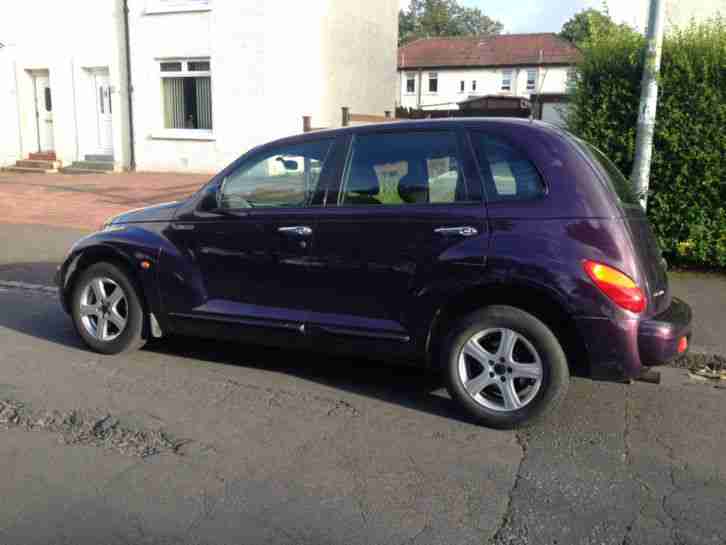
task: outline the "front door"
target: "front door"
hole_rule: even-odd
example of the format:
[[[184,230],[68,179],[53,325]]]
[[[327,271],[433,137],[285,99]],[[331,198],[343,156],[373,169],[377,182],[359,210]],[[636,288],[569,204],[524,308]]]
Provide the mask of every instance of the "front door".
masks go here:
[[[112,107],[110,80],[107,72],[96,72],[94,76],[97,128],[97,153],[103,155],[113,155]]]
[[[180,265],[169,261],[166,267],[171,269],[164,287],[164,304],[173,320],[205,320],[287,331],[299,335],[303,330],[307,312],[311,304],[310,275],[316,208],[311,205],[328,153],[332,147],[332,138],[272,147],[259,152],[221,176],[207,191],[213,199],[205,198],[192,210],[180,212],[173,224],[169,237],[186,261]],[[182,275],[183,284],[173,279]]]
[[[50,81],[48,73],[42,73],[33,76],[35,99],[36,127],[37,133],[37,148],[38,152],[53,151],[54,147],[53,117]]]
[[[363,351],[370,347],[381,348],[385,353],[405,355],[420,348],[437,307],[453,293],[481,281],[489,237],[480,184],[474,182],[476,175],[471,154],[465,149],[464,135],[454,131],[416,132],[393,130],[388,133],[359,134],[353,137],[344,176],[336,196],[320,213],[316,230],[315,257],[318,263],[315,300],[309,328],[331,337],[346,338],[345,345],[358,344]]]

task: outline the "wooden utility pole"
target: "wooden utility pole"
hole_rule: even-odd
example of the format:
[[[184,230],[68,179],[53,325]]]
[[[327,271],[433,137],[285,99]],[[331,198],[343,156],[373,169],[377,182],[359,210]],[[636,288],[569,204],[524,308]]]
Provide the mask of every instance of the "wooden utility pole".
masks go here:
[[[646,210],[648,193],[658,94],[658,77],[660,69],[662,46],[664,30],[664,8],[665,0],[650,0],[647,34],[647,48],[641,85],[641,94],[639,110],[634,163],[631,178],[643,209]]]

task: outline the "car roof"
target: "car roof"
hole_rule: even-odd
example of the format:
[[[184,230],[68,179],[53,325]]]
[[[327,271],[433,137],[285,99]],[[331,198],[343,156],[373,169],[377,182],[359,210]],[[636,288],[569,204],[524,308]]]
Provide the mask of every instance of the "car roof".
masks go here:
[[[548,135],[566,136],[566,132],[557,126],[537,120],[518,118],[484,117],[470,117],[466,118],[453,118],[401,120],[311,131],[283,138],[268,143],[263,146],[300,143],[321,138],[334,138],[348,134],[379,132],[405,131],[433,129],[450,129],[459,127],[476,128],[492,128],[498,126],[521,127],[522,130],[550,134]]]

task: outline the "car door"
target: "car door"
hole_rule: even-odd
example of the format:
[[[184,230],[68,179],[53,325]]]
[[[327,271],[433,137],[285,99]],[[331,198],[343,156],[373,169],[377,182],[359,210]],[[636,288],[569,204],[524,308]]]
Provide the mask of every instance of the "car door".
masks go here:
[[[176,268],[175,274],[167,274],[161,285],[166,307],[172,320],[204,320],[301,332],[310,302],[309,277],[313,244],[315,197],[327,157],[333,145],[333,139],[322,139],[265,148],[219,177],[192,208],[177,215],[168,235],[177,249],[179,258],[166,260],[167,270]]]
[[[332,340],[339,339],[343,349],[360,346],[365,349],[379,348],[386,354],[408,355],[422,349],[434,313],[445,297],[478,281],[485,265],[489,237],[481,187],[465,134],[457,130],[408,131],[399,129],[382,132],[378,131],[361,131],[349,137],[349,148],[334,194],[328,196],[327,205],[319,211],[315,237],[316,283],[309,329]]]

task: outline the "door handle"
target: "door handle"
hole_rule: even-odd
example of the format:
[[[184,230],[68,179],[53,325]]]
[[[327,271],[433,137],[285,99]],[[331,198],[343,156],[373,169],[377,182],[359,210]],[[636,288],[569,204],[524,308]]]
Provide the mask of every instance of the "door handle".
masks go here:
[[[313,231],[311,227],[305,226],[288,226],[284,227],[279,227],[278,232],[285,234],[292,234],[300,236],[310,236]]]
[[[478,234],[478,230],[476,228],[469,226],[460,226],[458,227],[446,227],[436,228],[433,232],[446,236],[451,235],[455,235],[467,237],[473,236]]]

